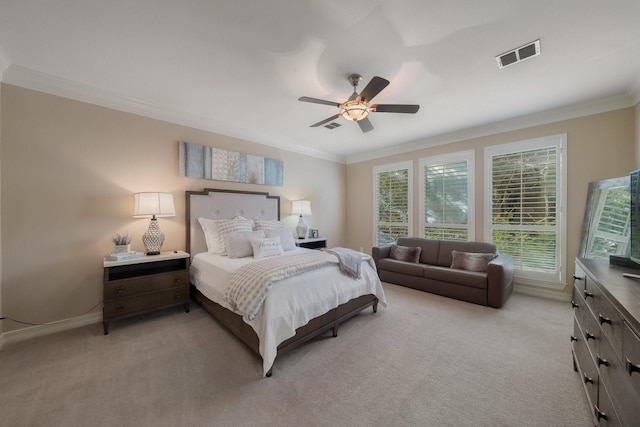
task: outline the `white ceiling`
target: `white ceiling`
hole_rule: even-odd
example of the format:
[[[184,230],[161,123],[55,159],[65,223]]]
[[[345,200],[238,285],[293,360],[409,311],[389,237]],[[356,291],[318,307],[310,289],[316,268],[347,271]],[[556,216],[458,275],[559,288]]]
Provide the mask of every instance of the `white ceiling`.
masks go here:
[[[635,105],[640,99],[640,0],[397,0],[393,1],[371,0],[192,0],[170,1],[144,0],[83,1],[71,0],[0,0],[0,70],[4,82],[54,93],[333,160],[350,162],[408,147],[435,145],[502,123],[522,124],[558,120],[587,105],[586,112]],[[375,129],[364,135],[356,124],[340,119],[343,126],[333,130],[308,126],[339,112],[335,107],[298,102],[300,95],[342,102],[352,93],[346,77],[353,72],[364,76],[360,89],[376,74],[392,82],[373,102],[420,104],[418,114],[372,113],[370,118]],[[539,38],[541,42],[541,55],[500,70],[494,57]]]

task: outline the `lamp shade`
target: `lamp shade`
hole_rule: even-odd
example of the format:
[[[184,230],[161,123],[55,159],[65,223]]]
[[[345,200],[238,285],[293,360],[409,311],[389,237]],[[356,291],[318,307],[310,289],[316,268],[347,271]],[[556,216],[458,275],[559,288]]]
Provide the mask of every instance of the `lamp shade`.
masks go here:
[[[296,215],[307,216],[311,215],[310,201],[302,200],[295,200],[297,201],[292,201],[292,204],[291,215]]]
[[[170,217],[176,215],[172,193],[158,192],[143,192],[139,193],[135,193],[135,204],[133,218],[157,217]]]

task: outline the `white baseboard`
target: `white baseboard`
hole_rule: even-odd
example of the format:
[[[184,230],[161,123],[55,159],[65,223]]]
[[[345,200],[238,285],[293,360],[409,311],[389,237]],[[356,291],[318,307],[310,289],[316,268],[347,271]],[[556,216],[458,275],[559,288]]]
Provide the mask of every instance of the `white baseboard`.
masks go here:
[[[42,325],[31,326],[13,331],[6,332],[0,335],[0,350],[4,344],[22,341],[33,338],[52,334],[84,326],[102,322],[102,311],[90,313],[77,317]]]
[[[561,292],[547,288],[535,287],[514,283],[514,292],[527,295],[548,299],[565,302],[570,302],[571,299],[571,295],[565,292]]]

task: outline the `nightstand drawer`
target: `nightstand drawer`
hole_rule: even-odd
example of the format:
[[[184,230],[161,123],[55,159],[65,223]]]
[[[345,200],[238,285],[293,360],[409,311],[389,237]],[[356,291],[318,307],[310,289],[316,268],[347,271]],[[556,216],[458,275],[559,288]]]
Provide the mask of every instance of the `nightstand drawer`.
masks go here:
[[[137,295],[143,293],[153,292],[181,286],[188,286],[189,280],[189,276],[188,271],[174,271],[176,272],[165,273],[146,276],[120,280],[112,281],[104,284],[104,297],[105,301]]]
[[[120,317],[143,312],[173,305],[183,304],[187,302],[189,297],[189,290],[188,285],[176,288],[168,289],[163,291],[140,295],[128,298],[124,298],[112,301],[105,301],[104,306],[103,315],[105,319],[112,319]]]

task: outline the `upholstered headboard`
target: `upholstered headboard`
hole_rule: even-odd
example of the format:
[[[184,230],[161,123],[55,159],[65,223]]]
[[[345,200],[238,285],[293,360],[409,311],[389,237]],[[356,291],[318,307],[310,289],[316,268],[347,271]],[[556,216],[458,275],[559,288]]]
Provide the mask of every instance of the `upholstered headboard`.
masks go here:
[[[280,220],[280,196],[272,196],[264,192],[255,192],[227,190],[207,188],[202,191],[186,191],[186,247],[192,258],[197,254],[207,250],[204,234],[198,220],[199,216],[211,219],[231,219],[237,216],[241,216],[250,219],[258,218]]]

